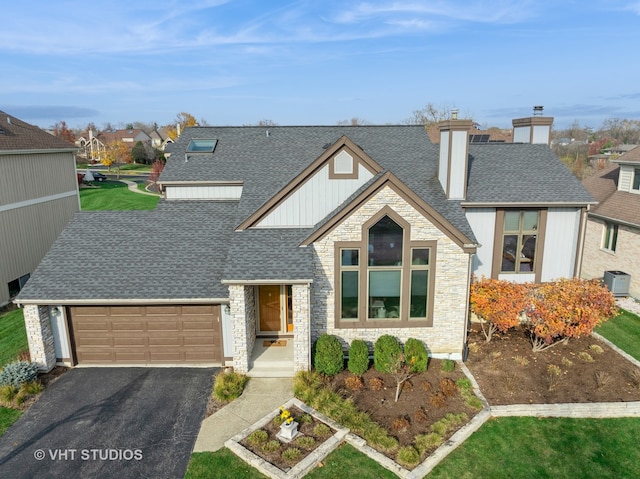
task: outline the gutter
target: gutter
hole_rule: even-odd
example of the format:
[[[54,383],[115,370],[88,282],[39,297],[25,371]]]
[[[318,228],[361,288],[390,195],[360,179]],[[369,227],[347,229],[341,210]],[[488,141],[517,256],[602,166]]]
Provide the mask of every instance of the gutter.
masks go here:
[[[40,149],[31,149],[9,150],[0,150],[0,155],[8,155],[31,154],[54,153],[76,153],[80,148],[64,148],[54,149],[50,148]]]
[[[222,303],[224,304],[229,303],[229,298],[179,298],[165,299],[149,298],[119,299],[110,298],[108,299],[63,299],[59,298],[53,299],[17,299],[13,301],[19,308],[25,305],[64,304],[65,306],[88,305],[131,305],[184,304],[210,304],[214,303],[218,304]]]
[[[313,279],[301,279],[297,280],[285,279],[272,279],[268,280],[222,280],[221,283],[228,285],[250,285],[283,284],[309,284],[313,283]]]
[[[472,202],[474,203],[466,202],[461,202],[459,206],[466,208],[484,208],[488,207],[497,208],[504,208],[525,207],[529,208],[552,207],[585,207],[589,205],[595,205],[599,203],[596,201],[590,202],[586,202],[581,202]]]
[[[619,224],[637,229],[640,229],[640,225],[615,218],[597,214],[597,213],[588,212],[588,216],[604,220],[607,220]]]

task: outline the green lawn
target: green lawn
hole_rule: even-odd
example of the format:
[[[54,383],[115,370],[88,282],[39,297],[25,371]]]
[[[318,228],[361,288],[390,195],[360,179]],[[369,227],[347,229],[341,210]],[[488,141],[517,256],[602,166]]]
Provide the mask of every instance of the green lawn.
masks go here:
[[[329,479],[347,477],[351,474],[359,479],[373,478],[378,479],[393,479],[398,477],[381,466],[376,462],[346,443],[328,455],[323,462],[323,466],[314,468],[305,478],[314,479]],[[240,459],[227,448],[214,452],[193,453],[184,479],[200,479],[208,478],[217,479],[236,478],[261,479],[267,477]]]
[[[28,349],[28,346],[22,308],[11,311],[0,314],[0,367],[14,360],[20,352]],[[4,407],[0,407],[0,436],[21,416],[22,412],[14,409]]]
[[[489,421],[437,466],[427,478],[431,479],[527,478],[579,478],[583,479],[624,478],[640,478],[640,449],[636,446],[640,428],[640,418],[590,419],[514,417],[493,419]]]
[[[118,181],[107,181],[102,183],[96,183],[97,188],[80,188],[80,196],[81,208],[83,211],[88,210],[150,210],[155,209],[160,196],[143,195],[129,191],[126,184]]]
[[[231,478],[254,479],[263,479],[267,477],[240,459],[227,448],[214,452],[201,452],[192,454],[184,479],[224,479]]]
[[[594,331],[600,334],[632,356],[636,359],[640,361],[640,317],[625,310],[621,310],[620,314],[615,318],[604,323]]]
[[[11,425],[22,415],[22,411],[17,410],[9,408],[0,407],[0,436],[2,436]]]
[[[0,367],[14,360],[21,351],[28,350],[28,345],[22,309],[18,309],[4,313],[0,315]]]

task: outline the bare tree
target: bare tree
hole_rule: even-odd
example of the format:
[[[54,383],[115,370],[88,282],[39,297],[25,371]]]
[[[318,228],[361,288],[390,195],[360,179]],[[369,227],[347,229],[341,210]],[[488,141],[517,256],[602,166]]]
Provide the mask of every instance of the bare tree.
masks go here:
[[[368,121],[364,119],[357,117],[352,117],[351,119],[338,121],[336,125],[343,126],[360,126],[368,125],[372,124]]]
[[[404,124],[419,125],[431,126],[441,121],[446,120],[451,118],[451,113],[456,107],[452,105],[445,105],[437,106],[430,102],[422,109],[413,111],[411,116],[403,121]],[[471,120],[471,115],[466,114],[467,115],[461,116]]]

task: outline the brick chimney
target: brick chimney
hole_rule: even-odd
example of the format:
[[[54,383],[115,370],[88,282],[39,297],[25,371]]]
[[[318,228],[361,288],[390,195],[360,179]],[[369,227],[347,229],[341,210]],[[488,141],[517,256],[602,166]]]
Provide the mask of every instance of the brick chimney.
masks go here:
[[[447,199],[461,200],[466,198],[467,186],[468,158],[468,151],[469,133],[473,124],[472,120],[458,120],[458,110],[453,110],[451,119],[440,122],[438,125],[440,132],[440,143],[438,171],[438,178],[445,192]]]
[[[543,106],[534,106],[533,111],[533,116],[531,117],[516,119],[512,120],[513,128],[513,143],[545,144],[550,145],[550,136],[551,126],[553,122],[553,117],[548,117],[542,116],[543,112]]]

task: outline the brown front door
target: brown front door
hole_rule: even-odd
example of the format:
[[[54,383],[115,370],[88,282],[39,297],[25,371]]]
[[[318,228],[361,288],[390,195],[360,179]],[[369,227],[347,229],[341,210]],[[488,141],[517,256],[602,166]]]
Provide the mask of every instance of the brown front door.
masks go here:
[[[261,285],[258,292],[259,296],[259,304],[260,332],[279,332],[281,328],[281,289],[280,285]]]

